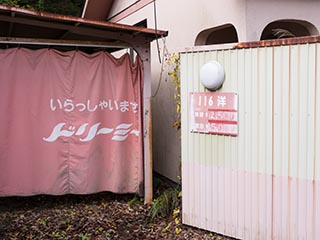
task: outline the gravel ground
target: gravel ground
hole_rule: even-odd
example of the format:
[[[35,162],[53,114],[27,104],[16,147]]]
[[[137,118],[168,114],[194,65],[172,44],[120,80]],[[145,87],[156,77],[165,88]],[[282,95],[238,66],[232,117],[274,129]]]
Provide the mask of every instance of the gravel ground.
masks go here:
[[[179,200],[178,206],[173,213],[166,216],[158,216],[152,222],[150,219],[150,211],[151,207],[144,204],[142,199],[134,195],[123,195],[108,193],[101,193],[92,195],[76,195],[50,196],[44,195],[29,197],[0,197],[0,239],[79,239],[83,240],[96,239],[115,239],[119,240],[136,239],[217,239],[231,239],[212,233],[188,226],[182,225],[181,220],[181,200]],[[162,190],[158,188],[156,195],[161,193]]]

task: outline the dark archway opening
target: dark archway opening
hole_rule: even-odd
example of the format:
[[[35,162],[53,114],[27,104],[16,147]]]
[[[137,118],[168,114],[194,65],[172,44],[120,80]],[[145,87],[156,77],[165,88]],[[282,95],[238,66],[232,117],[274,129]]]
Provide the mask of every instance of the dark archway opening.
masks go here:
[[[319,33],[315,26],[312,24],[306,21],[300,20],[279,20],[270,23],[265,27],[261,35],[260,41],[261,40],[277,39],[286,38],[298,37],[307,36],[318,35]]]
[[[221,44],[238,42],[238,37],[237,32],[235,28],[232,24],[226,24],[220,26],[208,29],[205,30],[199,33],[195,41],[195,46],[204,45]]]

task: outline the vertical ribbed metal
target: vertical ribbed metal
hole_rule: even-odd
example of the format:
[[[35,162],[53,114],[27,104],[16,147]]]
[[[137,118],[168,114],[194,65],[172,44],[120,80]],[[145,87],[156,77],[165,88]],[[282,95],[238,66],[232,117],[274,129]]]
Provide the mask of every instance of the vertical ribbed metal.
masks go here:
[[[319,58],[319,43],[297,45],[241,49],[221,50],[181,53],[181,64],[182,128],[182,179],[183,201],[183,223],[234,237],[244,239],[320,239],[320,177],[320,159],[319,146],[320,128],[316,122],[320,121]],[[210,60],[217,60],[224,66],[226,75],[225,83],[219,92],[238,92],[239,135],[235,137],[191,133],[189,129],[189,92],[207,92],[200,82],[199,75],[200,67]]]

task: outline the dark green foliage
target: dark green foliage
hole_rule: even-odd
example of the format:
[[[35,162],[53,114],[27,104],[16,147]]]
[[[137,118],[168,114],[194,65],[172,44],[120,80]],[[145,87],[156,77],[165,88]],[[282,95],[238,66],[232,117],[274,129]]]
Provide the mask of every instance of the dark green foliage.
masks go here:
[[[15,7],[19,7],[19,0],[0,0],[0,4],[2,5],[6,5]]]
[[[76,16],[79,17],[81,16],[82,10],[84,4],[84,0],[0,0],[0,4],[2,5],[6,5],[16,7],[20,7],[32,10],[36,10],[39,11],[59,14]]]

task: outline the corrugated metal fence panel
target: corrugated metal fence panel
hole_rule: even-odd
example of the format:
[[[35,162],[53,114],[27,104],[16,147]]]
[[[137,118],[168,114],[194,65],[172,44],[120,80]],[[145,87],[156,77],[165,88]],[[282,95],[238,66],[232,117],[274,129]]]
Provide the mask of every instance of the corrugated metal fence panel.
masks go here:
[[[315,173],[319,159],[316,155],[317,146],[319,146],[316,133],[317,129],[317,120],[316,116],[320,109],[315,108],[319,105],[317,97],[318,65],[317,55],[318,49],[318,44],[305,44],[282,47],[274,48],[274,134],[273,163],[274,167],[273,192],[273,235],[275,239],[319,239],[320,235],[316,227],[320,224],[319,219],[319,215],[316,215],[319,207],[316,200],[319,195],[319,177]]]
[[[183,223],[210,230],[241,239],[320,239],[320,197],[320,163],[319,144],[320,128],[316,122],[320,120],[319,83],[319,44],[298,45],[230,50],[221,50],[185,53],[181,54],[182,136],[182,179],[183,201]],[[200,84],[199,73],[201,66],[210,60],[217,60],[224,66],[226,74],[225,83],[220,92],[238,92],[239,136],[235,137],[190,133],[189,128],[189,92],[208,91]]]

